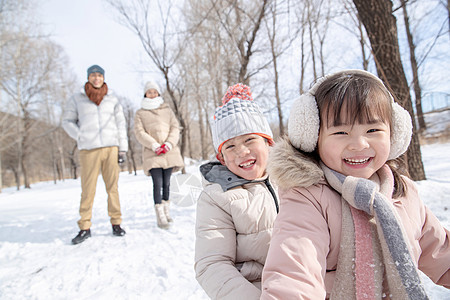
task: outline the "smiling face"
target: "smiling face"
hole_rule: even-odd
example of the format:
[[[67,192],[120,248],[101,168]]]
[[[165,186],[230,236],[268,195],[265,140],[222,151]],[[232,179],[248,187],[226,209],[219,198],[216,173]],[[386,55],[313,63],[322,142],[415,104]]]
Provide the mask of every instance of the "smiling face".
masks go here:
[[[145,93],[146,98],[152,99],[158,97],[159,95],[158,91],[156,89],[150,88],[152,89],[147,90],[146,95]]]
[[[390,147],[390,126],[380,121],[372,123],[359,124],[359,123],[336,126],[322,126],[319,133],[318,148],[319,155],[324,164],[330,168],[344,175],[364,178],[368,179],[379,169],[385,164],[389,155]]]
[[[354,74],[332,77],[321,85],[315,94],[320,113],[320,127],[317,148],[320,159],[330,168],[344,175],[364,178],[368,179],[384,165],[389,157],[392,117],[391,96],[382,83],[366,75]]]
[[[90,73],[88,77],[88,81],[95,87],[93,88],[101,88],[104,82],[104,77],[101,73],[95,72],[94,73]]]
[[[256,134],[246,134],[230,139],[224,143],[221,149],[221,154],[225,164],[230,171],[239,176],[248,180],[252,180],[263,177],[266,172],[269,150],[269,144],[266,139]]]

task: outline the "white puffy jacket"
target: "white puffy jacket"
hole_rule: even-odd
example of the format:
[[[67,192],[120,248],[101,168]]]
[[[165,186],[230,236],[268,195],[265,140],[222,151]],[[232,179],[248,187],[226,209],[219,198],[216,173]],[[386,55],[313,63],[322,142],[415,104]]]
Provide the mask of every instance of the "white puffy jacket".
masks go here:
[[[108,91],[101,102],[98,106],[89,99],[86,95],[83,88],[81,92],[74,95],[68,102],[63,118],[62,126],[69,136],[77,141],[78,149],[83,150],[89,150],[103,147],[118,146],[120,151],[128,151],[128,145],[126,127],[126,121],[124,116],[122,107],[119,102],[118,98]]]

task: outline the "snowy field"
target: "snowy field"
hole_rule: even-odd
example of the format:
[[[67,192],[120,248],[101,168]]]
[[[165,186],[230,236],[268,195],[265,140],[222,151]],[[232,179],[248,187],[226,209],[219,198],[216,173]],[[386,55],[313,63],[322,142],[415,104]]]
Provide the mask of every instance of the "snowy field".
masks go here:
[[[106,193],[100,176],[93,212],[92,238],[79,245],[71,245],[70,241],[78,232],[77,224],[80,193],[80,180],[66,180],[55,185],[51,182],[34,184],[31,189],[18,191],[14,188],[4,189],[0,195],[0,299],[184,299],[209,299],[196,281],[193,268],[195,233],[195,206],[171,206],[175,224],[168,230],[161,230],[156,225],[151,189],[151,179],[140,172],[135,176],[125,172],[120,175],[119,188],[123,217],[123,227],[128,233],[123,237],[112,236],[106,205]],[[450,228],[449,198],[450,192],[450,143],[429,145],[422,147],[423,160],[428,180],[418,183],[421,197],[447,228]],[[450,291],[424,279],[431,300],[450,299]],[[198,165],[191,165],[186,169],[199,180]]]

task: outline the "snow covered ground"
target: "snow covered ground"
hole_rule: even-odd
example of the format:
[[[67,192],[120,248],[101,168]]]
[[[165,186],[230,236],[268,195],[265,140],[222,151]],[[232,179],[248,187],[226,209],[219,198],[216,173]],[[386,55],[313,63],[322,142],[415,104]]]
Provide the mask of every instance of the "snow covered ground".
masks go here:
[[[170,230],[161,230],[156,225],[151,189],[151,180],[140,171],[137,177],[124,172],[120,174],[119,188],[123,217],[123,226],[127,233],[124,237],[112,236],[106,206],[106,194],[100,177],[93,212],[92,238],[79,245],[71,245],[70,241],[78,231],[77,223],[80,192],[80,180],[68,180],[55,184],[48,182],[31,185],[33,189],[17,191],[13,188],[4,189],[0,196],[0,299],[174,299],[209,299],[196,281],[193,268],[194,246],[195,205],[185,207],[173,206],[172,212],[175,222]],[[449,198],[450,192],[450,143],[422,146],[423,159],[428,179],[418,183],[421,197],[447,228],[450,228]],[[434,284],[424,277],[426,287],[431,299],[450,299],[450,291]],[[198,165],[191,165],[186,170],[199,179]]]

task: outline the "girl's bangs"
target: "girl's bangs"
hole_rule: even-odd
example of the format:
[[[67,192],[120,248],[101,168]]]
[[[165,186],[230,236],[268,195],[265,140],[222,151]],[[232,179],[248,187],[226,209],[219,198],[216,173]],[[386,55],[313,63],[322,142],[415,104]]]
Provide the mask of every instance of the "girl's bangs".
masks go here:
[[[392,121],[392,113],[391,98],[388,91],[376,81],[370,78],[357,78],[354,76],[345,76],[341,82],[337,82],[325,90],[318,91],[315,98],[318,99],[318,104],[321,118],[327,118],[323,122],[328,126],[353,125],[356,123],[364,124],[369,123],[374,123],[380,121],[385,123],[391,125]]]

